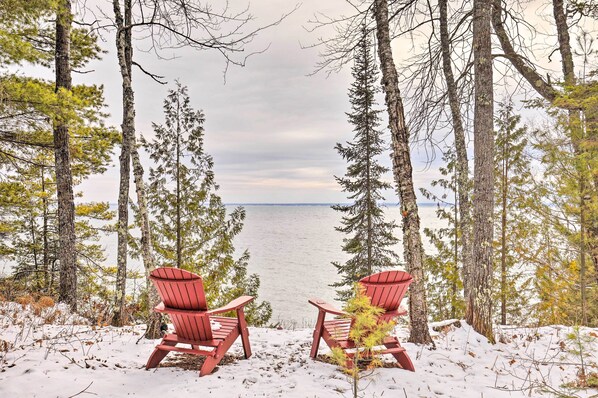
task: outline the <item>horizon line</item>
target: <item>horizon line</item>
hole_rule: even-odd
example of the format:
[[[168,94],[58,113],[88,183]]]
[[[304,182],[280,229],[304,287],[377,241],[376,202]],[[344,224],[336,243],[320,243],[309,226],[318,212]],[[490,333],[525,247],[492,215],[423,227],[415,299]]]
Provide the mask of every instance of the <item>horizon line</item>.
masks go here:
[[[227,202],[222,204],[226,206],[322,206],[345,205],[349,205],[353,202]],[[418,202],[416,205],[426,207],[435,206],[439,203],[433,202]],[[392,206],[398,206],[401,205],[397,202],[380,202],[379,205]],[[116,202],[109,202],[110,207],[119,204]]]

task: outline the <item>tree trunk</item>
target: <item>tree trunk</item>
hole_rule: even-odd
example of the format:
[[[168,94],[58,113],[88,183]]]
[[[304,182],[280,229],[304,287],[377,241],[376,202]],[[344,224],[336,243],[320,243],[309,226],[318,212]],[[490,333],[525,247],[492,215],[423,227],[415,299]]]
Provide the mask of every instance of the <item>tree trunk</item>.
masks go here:
[[[378,53],[382,72],[382,82],[389,119],[389,125],[392,137],[392,151],[393,173],[400,200],[403,222],[403,235],[404,259],[407,265],[407,270],[412,276],[414,280],[410,288],[409,307],[411,330],[409,341],[420,344],[433,344],[428,328],[427,317],[427,308],[423,265],[424,257],[420,231],[420,223],[415,193],[413,183],[409,144],[409,136],[405,122],[403,106],[398,83],[398,77],[392,54],[388,16],[388,0],[375,0],[374,11],[377,28]]]
[[[491,0],[474,0],[473,34],[475,107],[474,112],[474,175],[473,230],[474,241],[473,252],[473,260],[475,265],[470,276],[470,293],[467,299],[466,321],[479,333],[485,336],[494,343],[492,324],[492,301],[491,292],[493,248],[494,174],[493,99],[493,78],[491,46]]]
[[[559,50],[561,55],[562,67],[564,79],[566,85],[571,85],[575,84],[575,75],[573,59],[567,22],[567,18],[565,13],[563,0],[553,0],[553,12],[557,29],[557,34],[559,45]]]
[[[74,217],[74,200],[70,156],[68,122],[64,120],[57,120],[54,124],[54,131],[53,131],[58,209],[59,256],[60,272],[59,300],[68,304],[74,312],[77,308],[77,270]],[[72,18],[70,0],[60,0],[56,18],[56,45],[55,49],[56,89],[57,94],[62,90],[71,91],[70,50],[70,33]]]
[[[148,312],[147,328],[145,336],[152,339],[160,337],[161,316],[152,310],[160,302],[154,286],[149,281],[149,275],[155,268],[151,245],[151,239],[148,210],[143,179],[143,168],[139,156],[136,143],[135,130],[134,92],[132,86],[132,34],[131,30],[132,16],[132,7],[131,0],[124,0],[124,17],[118,0],[113,0],[113,6],[117,28],[117,52],[122,81],[123,95],[123,122],[121,126],[123,133],[123,148],[127,148],[130,156],[126,166],[127,182],[130,177],[130,163],[132,159],[133,171],[141,223],[140,227],[142,235],[141,240],[141,247],[147,283],[148,295]],[[126,278],[126,260],[124,266],[124,274]],[[126,198],[128,202],[128,182]],[[122,299],[124,304],[124,289]],[[123,285],[126,279],[122,280]],[[124,246],[126,252],[126,242]]]
[[[130,82],[131,80],[130,69],[127,65],[127,60],[131,51],[127,31],[123,27],[125,23],[121,12],[118,0],[113,1],[117,26],[116,41],[118,59],[122,78],[123,100],[123,120],[121,125],[122,135],[120,162],[120,179],[118,205],[118,236],[117,271],[115,297],[115,309],[112,322],[114,326],[121,326],[125,323],[124,314],[126,287],[128,236],[129,191],[131,167],[131,135],[134,128],[134,119],[133,94]],[[125,1],[125,15],[127,12],[127,1]]]
[[[507,208],[508,186],[508,178],[510,153],[509,149],[510,143],[510,129],[508,126],[505,131],[506,135],[503,145],[503,158],[501,182],[501,278],[500,287],[501,309],[501,324],[506,326],[507,318],[507,273],[506,256],[507,252],[506,243],[507,234],[506,230],[507,226]],[[505,119],[508,121],[510,116],[508,113]]]
[[[42,228],[43,250],[43,266],[45,291],[47,295],[52,295],[52,287],[50,283],[49,272],[50,272],[49,257],[49,248],[48,235],[49,231],[48,226],[48,199],[46,195],[44,167],[42,165],[41,170],[41,186],[43,195],[42,198],[42,213],[43,221]]]
[[[529,66],[527,60],[516,52],[507,33],[503,23],[502,0],[493,0],[492,23],[495,32],[498,38],[504,53],[506,57],[517,70],[541,96],[551,103],[558,97],[558,92],[533,68]]]
[[[447,6],[448,0],[439,0],[440,14],[440,30],[443,70],[446,82],[453,127],[456,155],[456,179],[461,236],[460,235],[461,247],[462,275],[465,299],[469,293],[469,276],[473,266],[471,240],[471,205],[469,195],[470,186],[467,150],[467,146],[461,114],[461,105],[452,69],[450,53],[450,41],[448,29],[448,13]]]
[[[372,237],[373,233],[372,228],[372,216],[375,205],[372,205],[372,200],[371,195],[372,189],[371,166],[372,158],[371,160],[372,131],[374,127],[369,125],[369,118],[365,117],[366,125],[365,127],[366,131],[366,183],[367,223],[367,269],[368,275],[372,275],[373,271],[372,246],[373,246]],[[364,56],[363,79],[362,83],[363,87],[367,87],[368,73],[370,69],[369,60],[369,56]],[[371,111],[370,106],[370,102],[366,100],[364,111],[365,115],[369,115]],[[367,31],[364,28],[364,46],[367,46],[366,39]]]
[[[179,98],[177,95],[177,117],[176,121],[177,125],[176,146],[176,262],[177,268],[181,268],[182,264],[182,252],[181,229],[181,203],[180,180],[180,157],[181,153],[180,144],[181,137],[180,118],[180,107]]]

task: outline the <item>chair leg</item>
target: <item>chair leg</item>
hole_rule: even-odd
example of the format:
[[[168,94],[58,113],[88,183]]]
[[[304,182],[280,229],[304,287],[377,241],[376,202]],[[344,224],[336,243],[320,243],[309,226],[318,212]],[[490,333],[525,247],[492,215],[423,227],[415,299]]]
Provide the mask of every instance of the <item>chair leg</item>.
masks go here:
[[[414,366],[410,358],[404,350],[403,352],[395,353],[392,354],[399,364],[403,369],[411,371],[415,371]],[[394,343],[390,342],[388,343],[384,343],[385,347],[390,349],[391,348],[397,348],[401,347],[400,343],[396,342]]]
[[[156,347],[148,359],[146,366],[146,370],[147,369],[155,368],[165,357],[169,351],[157,349]],[[171,340],[167,340],[164,338],[160,344],[163,345],[175,346],[177,343]]]
[[[200,370],[199,377],[211,374],[214,369],[218,364],[222,358],[210,357],[206,357],[204,363],[201,368]]]
[[[206,357],[205,361],[200,370],[200,376],[209,375],[224,357],[224,356],[239,335],[237,332],[233,332],[214,349],[214,356]]]
[[[237,309],[237,315],[239,323],[238,328],[239,326],[239,333],[241,336],[242,343],[244,351],[245,358],[248,359],[252,355],[247,325],[244,314],[243,308]]]
[[[322,335],[323,325],[325,317],[325,311],[319,311],[318,319],[315,328],[313,335],[313,339],[312,346],[310,354],[310,357],[314,359],[317,357],[318,348],[319,348],[320,339]]]

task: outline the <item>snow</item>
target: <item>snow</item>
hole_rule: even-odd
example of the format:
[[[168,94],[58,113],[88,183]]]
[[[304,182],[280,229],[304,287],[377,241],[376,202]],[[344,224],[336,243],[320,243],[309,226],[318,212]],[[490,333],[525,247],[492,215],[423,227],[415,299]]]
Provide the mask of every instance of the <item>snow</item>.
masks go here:
[[[282,330],[263,328],[249,328],[253,354],[251,358],[220,366],[214,374],[199,379],[197,370],[163,367],[146,371],[144,365],[157,342],[139,338],[145,326],[123,327],[93,327],[79,318],[70,316],[64,307],[51,307],[36,316],[30,307],[24,309],[17,303],[0,303],[0,397],[65,397],[94,395],[100,397],[168,397],[177,396],[250,397],[320,397],[350,396],[350,387],[346,377],[335,365],[309,359],[312,330]],[[563,384],[576,380],[579,358],[569,352],[573,345],[564,338],[572,329],[561,326],[534,328],[505,327],[498,329],[496,335],[502,342],[492,345],[463,322],[450,321],[432,324],[436,350],[408,343],[404,344],[416,367],[415,373],[395,368],[378,369],[373,376],[363,382],[367,387],[364,397],[448,397],[470,398],[554,396],[541,389],[564,390]],[[584,359],[595,366],[598,344],[595,338]],[[571,396],[588,397],[598,393],[597,389],[570,391]],[[233,355],[242,356],[242,349],[239,339],[231,349]],[[405,342],[408,332],[406,327],[397,327],[397,335]],[[598,329],[581,328],[581,333],[598,337]],[[328,351],[323,341],[320,346],[320,353]]]

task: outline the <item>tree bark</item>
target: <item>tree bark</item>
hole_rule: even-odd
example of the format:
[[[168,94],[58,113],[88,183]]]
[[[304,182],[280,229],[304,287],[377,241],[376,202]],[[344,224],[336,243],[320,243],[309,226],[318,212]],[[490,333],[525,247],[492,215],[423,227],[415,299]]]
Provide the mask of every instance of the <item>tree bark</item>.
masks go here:
[[[410,288],[409,307],[411,330],[409,341],[421,344],[434,344],[429,333],[427,319],[428,315],[427,308],[423,265],[424,257],[420,231],[420,223],[415,193],[413,183],[408,131],[405,122],[404,111],[398,83],[398,76],[392,54],[388,15],[388,0],[374,0],[374,14],[376,22],[376,33],[378,44],[378,52],[382,73],[382,82],[389,119],[389,125],[392,137],[392,151],[393,173],[400,200],[403,223],[403,235],[404,259],[407,265],[407,270],[412,276],[414,280]]]
[[[456,154],[456,175],[459,217],[461,234],[460,238],[461,248],[462,274],[464,293],[465,299],[469,294],[469,276],[473,266],[471,240],[471,205],[469,196],[470,186],[467,146],[461,114],[461,104],[452,68],[450,52],[450,39],[448,29],[448,0],[439,0],[440,16],[440,36],[441,40],[443,72],[446,81],[453,128]]]
[[[507,250],[506,246],[507,242],[507,207],[509,168],[510,150],[510,129],[508,126],[505,131],[506,135],[502,150],[503,152],[501,184],[501,283],[500,287],[501,309],[501,324],[506,326],[507,318],[507,269],[506,258]],[[508,124],[509,116],[511,115],[507,114],[506,119]]]
[[[127,224],[128,222],[128,188],[130,176],[130,165],[132,160],[133,171],[141,223],[140,227],[142,235],[141,240],[141,246],[148,292],[148,311],[146,337],[151,339],[160,337],[161,316],[152,309],[159,303],[159,298],[154,286],[149,281],[149,275],[155,268],[154,257],[153,259],[149,217],[143,177],[143,169],[137,149],[135,130],[134,92],[132,86],[132,34],[131,30],[132,22],[132,0],[125,0],[122,12],[119,0],[113,0],[113,6],[117,28],[117,34],[116,41],[118,58],[122,81],[123,95],[123,121],[121,126],[123,137],[123,146],[128,152],[127,159],[121,159],[121,182],[121,193],[119,197],[119,208],[120,204],[120,197],[125,198],[122,173],[126,171],[126,197],[127,203],[123,205],[122,211],[127,213]],[[120,304],[121,314],[124,303],[124,287],[126,280],[126,261],[125,259],[122,274],[122,293],[116,293],[122,295]],[[125,254],[126,259],[126,242],[124,242]],[[121,268],[119,263],[119,273]]]
[[[131,49],[127,31],[123,27],[126,23],[121,12],[119,1],[114,0],[113,4],[117,26],[116,41],[117,53],[122,80],[123,120],[121,125],[122,135],[120,162],[120,177],[118,207],[118,228],[117,271],[115,294],[115,309],[112,321],[112,325],[121,326],[125,323],[124,314],[126,287],[128,240],[129,191],[131,168],[131,132],[134,127],[134,113],[133,94],[131,86],[131,69],[128,65]],[[125,15],[127,7],[127,0],[125,0]]]
[[[44,281],[45,291],[47,295],[51,295],[52,289],[50,282],[49,274],[50,270],[49,259],[49,247],[48,236],[49,232],[48,223],[48,199],[46,195],[45,178],[44,168],[42,165],[41,170],[41,186],[43,195],[42,200],[42,213],[43,221],[42,227],[43,249],[43,257]]]
[[[62,117],[55,121],[53,131],[58,209],[59,256],[60,272],[59,300],[68,304],[74,312],[77,308],[77,270],[74,217],[74,204],[73,185],[71,169],[68,123]],[[56,90],[59,94],[61,90],[71,91],[70,48],[70,34],[72,19],[70,0],[60,0],[56,18],[56,45],[55,50]]]
[[[552,103],[557,98],[558,93],[534,68],[530,66],[525,58],[516,52],[506,31],[503,21],[503,17],[502,0],[493,0],[492,23],[495,32],[498,38],[504,53],[507,58],[515,68],[543,98]]]
[[[553,12],[557,29],[557,34],[559,45],[559,51],[561,55],[562,68],[564,79],[566,85],[574,85],[576,80],[575,75],[573,58],[570,43],[570,37],[568,29],[566,13],[565,12],[563,0],[553,0]]]
[[[493,96],[493,78],[491,44],[491,0],[474,0],[473,34],[475,107],[474,112],[474,177],[473,228],[474,243],[473,250],[473,260],[475,265],[470,276],[470,293],[467,299],[466,321],[479,333],[485,336],[494,344],[494,338],[492,324],[492,303],[491,292],[493,249],[494,174]]]

